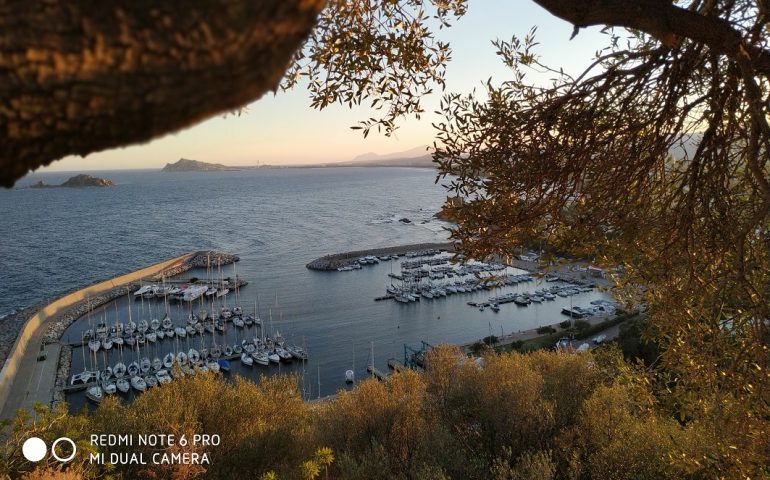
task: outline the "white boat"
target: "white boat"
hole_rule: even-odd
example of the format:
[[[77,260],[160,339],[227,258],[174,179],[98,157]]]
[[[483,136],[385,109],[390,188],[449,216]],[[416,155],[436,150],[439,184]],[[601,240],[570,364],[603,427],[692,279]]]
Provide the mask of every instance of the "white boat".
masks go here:
[[[275,353],[279,356],[282,361],[284,361],[288,362],[292,360],[292,355],[282,347],[276,347],[275,349]]]
[[[253,352],[255,353],[251,353],[251,355],[253,359],[257,364],[265,366],[269,365],[270,361],[270,359],[268,355],[264,352]]]
[[[98,372],[86,370],[78,374],[75,374],[72,376],[71,383],[73,385],[88,383],[97,380],[98,376]]]
[[[543,298],[550,301],[551,300],[555,300],[556,296],[554,294],[550,293],[544,293],[543,296]]]
[[[173,365],[175,360],[175,357],[173,353],[169,353],[164,357],[163,362],[163,366],[168,369],[172,368]]]
[[[143,357],[140,362],[140,369],[142,373],[146,373],[150,370],[152,366],[151,362],[148,357]]]
[[[156,379],[157,377],[158,384],[163,385],[170,383],[172,379],[168,371],[163,369],[160,369],[155,375]]]
[[[153,319],[150,323],[150,327],[153,331],[157,331],[159,329],[161,324],[159,320],[157,319]]]
[[[242,328],[245,326],[245,322],[242,318],[238,317],[236,317],[233,321],[233,325],[236,327]]]
[[[176,355],[176,361],[182,366],[186,365],[188,361],[188,356],[183,352],[178,352]]]
[[[169,338],[173,338],[175,335],[175,330],[172,328],[168,328],[170,329],[165,329],[164,332],[165,336]]]
[[[187,324],[184,328],[187,335],[193,335],[197,333],[197,331],[195,327],[191,325]]]
[[[137,327],[136,323],[132,321],[129,321],[124,330],[126,333],[131,334],[135,332]]]
[[[87,399],[95,403],[100,403],[103,399],[104,395],[103,391],[101,387],[97,385],[87,388],[86,395]]]
[[[163,368],[163,362],[157,357],[155,357],[152,361],[152,369],[156,371],[157,371]]]
[[[149,374],[144,377],[144,381],[145,381],[147,387],[150,388],[157,386],[158,384],[157,378],[152,374]]]
[[[111,349],[113,345],[113,340],[109,337],[107,337],[101,340],[101,347],[106,350],[110,350]]]
[[[88,341],[88,346],[91,351],[96,352],[101,348],[101,341],[97,339],[93,339]]]
[[[217,359],[222,356],[222,352],[218,345],[215,345],[211,348],[210,353],[212,358]]]
[[[122,378],[126,373],[126,367],[124,363],[120,362],[118,362],[113,368],[113,375],[117,378]]]
[[[151,291],[153,286],[154,285],[145,285],[140,288],[133,293],[134,297],[138,299],[138,298],[143,296],[146,293]]]
[[[181,338],[187,337],[186,336],[186,332],[185,328],[181,327],[176,327],[174,330],[175,334]]]
[[[165,330],[171,329],[173,325],[173,323],[170,317],[169,317],[167,313],[162,320],[161,323],[162,328]]]
[[[155,343],[157,340],[157,336],[156,332],[152,331],[152,332],[146,334],[145,339],[146,337],[146,340],[152,343]]]
[[[136,340],[134,336],[129,334],[128,334],[123,337],[125,344],[132,346],[136,343]]]
[[[247,353],[242,353],[241,356],[241,363],[248,366],[252,366],[254,361],[252,357]]]
[[[159,329],[155,332],[157,340],[163,340],[165,337],[166,336],[164,330],[160,329]]]
[[[228,294],[229,292],[229,288],[225,287],[221,287],[217,290],[216,297],[219,298]]]
[[[220,311],[220,318],[227,319],[231,318],[233,315],[232,311],[228,308],[226,307],[222,307]]]
[[[208,287],[200,285],[193,285],[184,290],[182,297],[183,301],[191,302],[196,300],[202,296],[208,289]]]
[[[134,361],[135,362],[132,362],[128,365],[127,372],[129,376],[133,377],[139,374],[140,370],[140,366],[138,362]]]
[[[193,363],[198,363],[200,359],[200,353],[196,350],[192,348],[188,351],[187,356],[188,360]]]
[[[144,333],[148,330],[149,326],[148,322],[147,321],[143,319],[138,323],[137,330],[142,333]]]
[[[223,354],[227,357],[229,357],[233,355],[233,349],[231,346],[227,345],[223,348]]]
[[[130,389],[130,385],[129,381],[124,378],[118,378],[116,381],[116,388],[119,392],[123,393],[127,393]]]
[[[148,386],[143,378],[137,375],[130,378],[130,385],[136,390],[140,392],[144,392]]]
[[[272,352],[267,354],[269,361],[276,364],[280,363],[281,358],[276,352]]]
[[[213,360],[206,362],[207,368],[208,366],[209,371],[216,373],[220,372],[220,366],[218,362],[214,360]]]
[[[345,382],[349,384],[354,383],[354,371],[352,370],[347,370],[345,373]]]
[[[295,345],[290,347],[286,347],[286,350],[295,358],[299,360],[305,360],[309,359],[307,354],[302,347]]]
[[[104,381],[101,386],[104,393],[108,395],[112,395],[116,393],[117,390],[116,383],[112,381]]]
[[[116,335],[112,337],[112,341],[115,345],[120,346],[121,346],[124,344],[124,340],[122,336],[118,335]]]

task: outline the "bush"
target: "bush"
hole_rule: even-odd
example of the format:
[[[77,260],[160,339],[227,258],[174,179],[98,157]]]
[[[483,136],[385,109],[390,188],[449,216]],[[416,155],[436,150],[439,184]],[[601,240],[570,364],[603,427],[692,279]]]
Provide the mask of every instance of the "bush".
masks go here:
[[[574,324],[574,326],[577,330],[579,332],[583,332],[587,330],[587,329],[591,327],[591,325],[588,321],[584,320],[576,320]]]
[[[556,329],[550,326],[540,326],[542,327],[538,327],[536,331],[537,333],[542,335],[556,333]]]
[[[570,320],[566,320],[560,323],[559,322],[559,327],[563,329],[567,329],[570,328],[571,324],[571,322]]]

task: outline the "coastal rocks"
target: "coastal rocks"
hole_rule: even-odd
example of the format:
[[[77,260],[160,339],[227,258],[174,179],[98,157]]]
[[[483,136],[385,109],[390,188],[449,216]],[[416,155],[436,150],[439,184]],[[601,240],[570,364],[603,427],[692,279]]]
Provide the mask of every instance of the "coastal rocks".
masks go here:
[[[45,305],[41,304],[30,307],[17,309],[16,311],[0,319],[0,344],[0,365],[3,365],[20,332],[27,320]]]
[[[406,224],[410,224],[413,222],[410,219],[406,218],[403,218],[399,219],[399,222]]]
[[[55,408],[61,403],[65,402],[65,396],[64,389],[68,384],[72,358],[72,348],[68,345],[62,345],[61,348],[54,387],[54,391],[50,407]]]

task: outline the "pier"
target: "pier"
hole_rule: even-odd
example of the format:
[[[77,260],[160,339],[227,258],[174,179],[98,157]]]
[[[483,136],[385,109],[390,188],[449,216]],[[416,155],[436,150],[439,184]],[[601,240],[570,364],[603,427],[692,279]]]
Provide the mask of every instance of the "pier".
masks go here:
[[[323,271],[335,271],[339,268],[352,265],[361,257],[372,256],[381,256],[404,255],[411,252],[418,254],[423,251],[438,250],[454,252],[453,245],[447,241],[443,243],[430,243],[414,244],[392,247],[376,248],[365,250],[328,255],[319,258],[312,261],[305,266],[309,269]]]
[[[368,365],[367,368],[367,372],[373,377],[380,381],[385,381],[389,378],[389,374],[386,373],[381,371],[372,365]]]

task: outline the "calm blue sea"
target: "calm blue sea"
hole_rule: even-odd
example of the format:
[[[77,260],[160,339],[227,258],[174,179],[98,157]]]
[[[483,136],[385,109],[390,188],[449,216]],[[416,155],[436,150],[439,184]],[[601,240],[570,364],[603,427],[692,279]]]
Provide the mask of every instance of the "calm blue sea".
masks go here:
[[[444,241],[448,237],[444,224],[433,218],[447,195],[443,187],[434,183],[435,172],[425,169],[389,168],[300,168],[231,172],[162,173],[158,171],[88,172],[115,181],[115,188],[0,190],[0,314],[56,296],[68,290],[145,266],[192,250],[211,249],[228,251],[241,256],[236,272],[251,283],[240,291],[244,307],[259,299],[263,320],[271,307],[274,328],[296,343],[305,344],[312,357],[303,369],[296,364],[288,368],[304,374],[307,396],[318,396],[318,373],[322,396],[344,387],[344,371],[355,366],[357,378],[363,378],[373,345],[377,366],[384,370],[388,357],[403,358],[405,343],[417,346],[422,339],[431,343],[472,341],[492,333],[498,334],[561,321],[560,310],[564,299],[523,308],[506,303],[498,314],[466,306],[468,300],[487,300],[489,291],[405,305],[391,301],[375,302],[373,298],[384,294],[390,270],[400,268],[390,262],[352,272],[317,272],[306,269],[304,264],[324,254],[409,243]],[[21,188],[40,180],[53,184],[66,180],[72,173],[46,173],[27,176],[16,185]],[[574,299],[579,305],[599,297],[600,293],[586,293]],[[67,335],[75,335],[86,327],[84,321],[71,327]],[[73,356],[76,372],[84,360],[77,348]],[[498,291],[533,290],[538,286],[531,284]],[[237,371],[255,377],[266,370],[255,367],[248,372]],[[114,308],[106,311],[109,321],[114,321]],[[167,345],[149,353],[162,354]],[[142,307],[134,301],[134,315]],[[397,221],[409,217],[411,225]],[[232,266],[224,274],[232,275]]]

